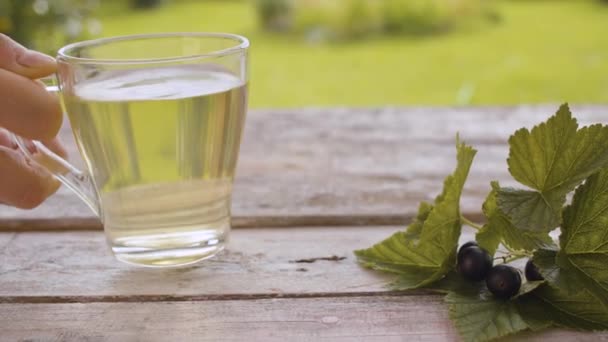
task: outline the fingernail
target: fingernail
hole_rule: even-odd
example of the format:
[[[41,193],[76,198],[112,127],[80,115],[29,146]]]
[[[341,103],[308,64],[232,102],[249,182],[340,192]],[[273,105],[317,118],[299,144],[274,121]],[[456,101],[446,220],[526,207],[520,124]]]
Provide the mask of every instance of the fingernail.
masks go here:
[[[36,51],[31,50],[27,50],[19,56],[17,62],[21,65],[29,68],[33,68],[42,67],[55,63],[55,60],[49,56]]]

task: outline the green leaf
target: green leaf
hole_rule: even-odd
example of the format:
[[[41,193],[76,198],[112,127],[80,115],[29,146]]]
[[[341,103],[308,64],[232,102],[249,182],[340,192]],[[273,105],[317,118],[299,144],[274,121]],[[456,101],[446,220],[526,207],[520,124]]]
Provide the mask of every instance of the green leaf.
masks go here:
[[[454,173],[445,179],[442,194],[436,198],[434,205],[421,203],[417,217],[406,232],[397,232],[387,239],[367,249],[355,251],[356,256],[363,265],[374,269],[400,274],[402,278],[392,285],[403,289],[420,287],[429,284],[442,278],[454,267],[456,251],[461,230],[460,208],[459,203],[463,187],[476,152],[473,148],[457,140],[457,165]]]
[[[566,195],[570,192],[586,178],[608,164],[608,127],[598,124],[578,129],[577,120],[572,117],[568,104],[563,104],[555,115],[546,122],[536,126],[530,131],[524,128],[517,131],[509,138],[510,150],[508,161],[509,171],[516,180],[537,191],[504,189],[498,193],[498,204],[514,225],[519,228],[534,231],[548,231],[558,226],[560,221],[560,210],[565,201]]]
[[[547,281],[569,293],[576,293],[580,288],[578,279],[574,278],[576,275],[571,272],[564,271],[569,264],[564,264],[564,259],[560,263],[565,267],[563,268],[558,265],[558,251],[554,250],[540,249],[534,253],[533,261],[546,281]]]
[[[536,290],[538,288],[544,284],[546,284],[546,281],[542,280],[543,281],[523,281],[521,285],[521,287],[517,295],[512,298],[518,298]]]
[[[608,146],[606,146],[606,137],[608,137],[608,127],[598,124],[578,129],[577,119],[573,118],[568,105],[564,104],[559,109],[555,115],[546,122],[534,127],[531,132],[524,128],[516,131],[509,141],[511,148],[508,161],[509,169],[514,178],[521,183],[542,192],[553,191],[564,193],[570,192],[586,178],[601,168],[605,166],[608,161]]]
[[[608,271],[608,260],[605,256],[594,261],[592,257],[574,257],[570,256],[568,260],[570,263],[571,270],[567,272],[574,281],[578,283],[578,287],[582,286],[600,301],[606,308],[608,311],[608,274],[606,274]]]
[[[539,248],[551,246],[553,242],[547,231],[531,231],[518,229],[502,211],[497,202],[497,197],[500,190],[502,190],[497,182],[492,182],[492,189],[483,205],[483,210],[488,220],[481,230],[477,234],[476,239],[481,247],[493,255],[501,242],[513,249],[520,250],[533,251]]]
[[[545,232],[550,230],[549,228],[557,227],[560,223],[561,210],[566,200],[565,194],[551,192],[546,195],[536,191],[523,190],[507,187],[498,189],[497,201],[501,210],[515,227],[520,227],[526,231],[538,231]]]
[[[562,250],[569,254],[576,254],[592,252],[603,254],[608,253],[608,169],[604,169],[588,178],[584,185],[578,188],[574,196],[572,203],[564,211],[564,222],[560,239]]]
[[[490,218],[496,215],[497,208],[495,187],[499,187],[498,182],[491,182],[492,190],[488,195],[482,206],[482,210],[488,221],[476,235],[476,240],[480,246],[492,255],[495,254],[502,240],[502,232],[496,224],[490,224]]]
[[[568,294],[550,286],[545,285],[533,292],[520,298],[517,302],[517,306],[520,313],[528,325],[532,327],[540,327],[552,325],[581,330],[588,330],[595,331],[608,329],[608,310],[598,303],[595,297],[591,295],[585,290],[579,291],[575,294]]]
[[[433,286],[429,283],[433,283],[438,280],[437,268],[425,268],[416,266],[408,267],[401,266],[396,269],[382,269],[380,265],[376,265],[375,269],[398,274],[398,278],[388,285],[391,289],[401,291],[416,288],[423,286]],[[432,282],[428,280],[432,278]]]
[[[464,341],[487,341],[509,335],[527,329],[528,326],[519,313],[516,306],[515,301],[508,301],[496,300],[490,296],[478,295],[471,296],[454,293],[450,293],[446,296],[445,300],[449,307],[449,314],[461,336]]]
[[[485,289],[485,282],[482,281],[478,282],[472,282],[463,278],[457,271],[452,271],[443,278],[433,283],[428,285],[426,288],[437,292],[446,294],[451,293],[455,293],[463,295],[473,296],[476,295]]]
[[[476,233],[476,240],[480,247],[484,249],[491,255],[495,254],[502,240],[501,232],[499,228],[494,224],[486,224]]]
[[[408,236],[418,239],[421,233],[424,223],[428,217],[434,206],[426,202],[421,202],[419,206],[418,213],[416,217],[412,223],[408,226],[407,231]]]
[[[601,301],[608,309],[608,169],[604,169],[589,177],[586,182],[577,189],[573,198],[571,205],[564,210],[564,221],[561,228],[560,244],[561,248],[556,257],[556,262],[560,268],[560,272],[569,274],[569,277],[580,281],[582,286]]]
[[[529,315],[527,316],[520,311],[520,315],[521,315],[531,331],[536,332],[550,328],[555,324],[545,316],[539,315]]]

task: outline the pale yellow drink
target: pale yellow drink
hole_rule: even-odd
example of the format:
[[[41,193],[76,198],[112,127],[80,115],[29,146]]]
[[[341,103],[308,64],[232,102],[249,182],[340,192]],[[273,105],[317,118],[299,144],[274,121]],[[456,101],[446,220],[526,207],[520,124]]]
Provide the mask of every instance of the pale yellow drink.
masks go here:
[[[118,258],[128,262],[153,265],[186,264],[212,254],[223,248],[230,226],[230,195],[245,117],[247,86],[237,77],[218,68],[188,67],[173,66],[165,68],[118,70],[102,73],[76,85],[70,94],[64,92],[64,101],[77,142],[99,192],[101,216],[111,247]]]

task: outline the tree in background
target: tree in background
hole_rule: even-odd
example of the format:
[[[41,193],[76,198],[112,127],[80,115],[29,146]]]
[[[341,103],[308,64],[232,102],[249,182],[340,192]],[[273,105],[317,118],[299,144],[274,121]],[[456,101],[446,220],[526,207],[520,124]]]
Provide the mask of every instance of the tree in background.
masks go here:
[[[294,0],[256,0],[256,4],[261,25],[264,29],[274,31],[284,31],[289,30],[292,23],[292,19],[291,17],[294,4]]]
[[[494,8],[494,1],[490,0],[336,0],[329,1],[321,0],[257,0],[256,4],[259,18],[263,28],[272,31],[303,33],[314,40],[356,39],[371,35],[393,34],[424,35],[445,32],[464,26],[474,26],[496,21],[499,17]]]
[[[164,0],[131,0],[131,6],[134,8],[138,8],[143,9],[157,7],[161,5],[163,1]]]
[[[54,54],[57,49],[69,42],[85,39],[101,32],[101,24],[93,16],[94,11],[98,9],[100,4],[100,0],[2,0],[0,4],[0,33],[4,33],[27,47]]]

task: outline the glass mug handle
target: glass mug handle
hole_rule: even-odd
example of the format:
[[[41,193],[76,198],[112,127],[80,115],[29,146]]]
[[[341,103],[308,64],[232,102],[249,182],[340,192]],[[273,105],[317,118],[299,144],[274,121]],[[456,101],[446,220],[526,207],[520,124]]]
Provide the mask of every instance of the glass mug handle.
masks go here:
[[[28,147],[28,141],[12,133],[13,139],[21,151],[28,157],[47,169],[54,177],[71,190],[99,217],[100,211],[95,188],[88,173],[80,170],[56,154],[39,141],[31,141],[35,147],[34,153]],[[46,86],[47,91],[54,93],[60,93],[59,86]]]

